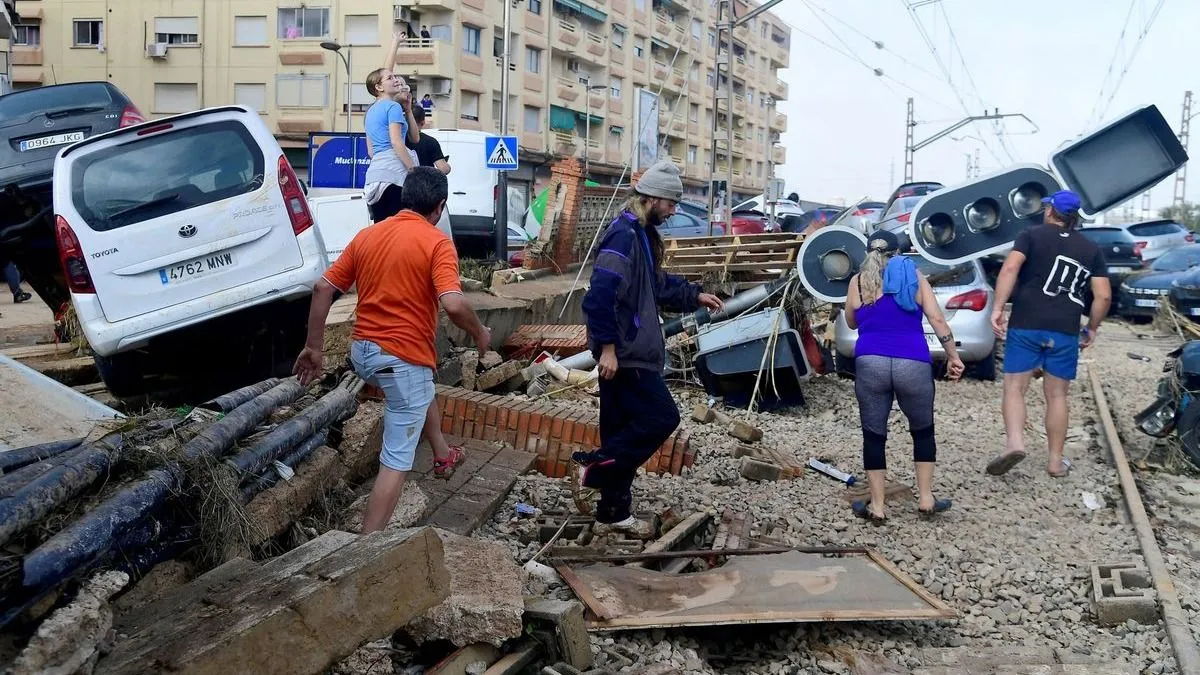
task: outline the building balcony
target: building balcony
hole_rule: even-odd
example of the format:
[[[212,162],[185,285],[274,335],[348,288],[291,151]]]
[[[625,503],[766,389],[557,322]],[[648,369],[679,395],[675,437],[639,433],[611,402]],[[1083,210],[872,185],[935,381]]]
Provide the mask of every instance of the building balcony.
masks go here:
[[[553,91],[552,102],[569,107],[569,104],[575,104],[580,101],[583,91],[583,87],[575,80],[560,76],[554,78],[552,83]]]
[[[746,115],[748,109],[746,99],[744,95],[734,93],[734,111],[735,115]]]
[[[603,113],[605,102],[609,99],[606,91],[600,91],[598,92],[591,92],[588,98],[590,109],[597,112]]]
[[[787,157],[786,148],[778,145],[772,149],[772,161],[777,165],[781,165],[786,164]]]
[[[591,31],[586,31],[586,51],[598,58],[602,58],[606,56],[608,52],[608,41],[602,36]]]
[[[459,9],[459,2],[452,0],[403,0],[393,5],[393,21],[397,22],[401,21],[402,9],[415,9],[424,11],[439,10],[453,11]]]
[[[677,92],[682,93],[686,87],[687,75],[681,68],[673,68],[669,82],[669,83],[673,90]]]
[[[787,116],[783,113],[775,113],[771,118],[769,126],[770,130],[782,133],[787,131]]]
[[[577,22],[566,19],[558,19],[556,23],[552,28],[553,35],[552,42],[552,46],[561,50],[574,51],[578,48],[582,40],[585,32],[580,24]]]
[[[13,29],[13,18],[10,11],[10,4],[2,0],[0,0],[0,39],[11,40]]]
[[[700,79],[689,79],[687,88],[690,95],[695,96],[702,96],[703,90]]]
[[[545,150],[545,138],[542,133],[534,132],[522,132],[519,138],[519,142],[522,148],[543,151]]]
[[[398,74],[407,76],[444,78],[444,73],[458,71],[454,44],[447,41],[435,40],[417,40],[405,41],[397,50],[396,63]]]
[[[674,22],[661,14],[656,13],[655,18],[653,23],[652,36],[669,43],[674,39],[674,32],[673,30]]]
[[[587,147],[587,156],[590,161],[604,161],[606,156],[604,146],[601,140],[594,137],[586,141]]]
[[[553,132],[552,145],[550,149],[554,154],[565,157],[568,156],[577,156],[582,152],[583,141],[572,132]]]
[[[747,24],[743,24],[734,29],[734,38],[743,42],[747,42],[751,40],[752,36]]]
[[[498,70],[503,70],[503,61],[502,57],[495,57],[495,65]],[[510,72],[517,72],[517,64],[515,60],[510,60],[509,64],[509,68]]]
[[[767,51],[773,66],[777,68],[787,68],[789,63],[789,47],[770,39]]]
[[[787,83],[781,79],[777,78],[771,84],[770,94],[778,101],[787,100],[789,88]]]
[[[15,66],[43,65],[43,51],[41,47],[14,46],[11,50],[11,63]]]
[[[669,77],[671,73],[670,67],[666,64],[658,61],[654,61],[651,71],[654,83],[665,82]]]

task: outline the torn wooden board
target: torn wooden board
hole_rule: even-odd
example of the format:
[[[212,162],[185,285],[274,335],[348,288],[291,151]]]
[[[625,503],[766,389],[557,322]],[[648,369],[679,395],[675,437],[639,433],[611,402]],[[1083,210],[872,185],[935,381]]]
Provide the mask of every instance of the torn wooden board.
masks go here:
[[[590,611],[588,630],[605,631],[707,625],[840,621],[957,619],[957,612],[917,584],[872,549],[863,552],[848,552],[833,556],[795,551],[734,557],[720,567],[691,574],[672,574],[644,569],[596,564],[574,567],[558,565],[559,573]]]

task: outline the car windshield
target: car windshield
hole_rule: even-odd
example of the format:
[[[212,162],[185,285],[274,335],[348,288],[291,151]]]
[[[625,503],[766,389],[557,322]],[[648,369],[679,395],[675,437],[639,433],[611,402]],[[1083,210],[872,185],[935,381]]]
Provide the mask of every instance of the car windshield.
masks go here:
[[[893,219],[900,215],[910,212],[921,200],[923,196],[912,196],[910,197],[903,197],[896,200],[880,220],[881,223],[885,221]]]
[[[969,285],[976,280],[976,270],[973,262],[967,262],[954,265],[945,265],[930,261],[917,254],[906,254],[914,262],[918,270],[925,276],[933,288]]]
[[[1170,250],[1155,260],[1151,267],[1154,271],[1173,272],[1184,271],[1200,264],[1200,247],[1187,247]]]
[[[111,89],[103,83],[78,83],[69,85],[42,87],[11,93],[0,97],[0,119],[20,118],[36,112],[49,112],[76,109],[83,107],[99,106],[106,107],[113,104]]]
[[[1132,239],[1130,235],[1123,230],[1116,228],[1087,228],[1080,231],[1083,236],[1093,242],[1102,245],[1120,243],[1130,243]]]

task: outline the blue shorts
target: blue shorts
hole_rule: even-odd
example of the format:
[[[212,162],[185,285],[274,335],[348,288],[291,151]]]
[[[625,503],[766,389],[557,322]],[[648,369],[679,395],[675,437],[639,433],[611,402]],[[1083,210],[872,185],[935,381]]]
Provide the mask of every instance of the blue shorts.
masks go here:
[[[1003,366],[1005,373],[1025,373],[1040,367],[1049,375],[1064,380],[1075,380],[1080,351],[1078,334],[1073,335],[1054,331],[1031,329],[1016,329],[1010,328],[1007,332]]]
[[[385,352],[373,342],[356,339],[351,346],[351,359],[355,372],[367,382],[383,391],[385,399],[384,426],[380,462],[383,466],[396,471],[408,471],[412,468],[428,408],[433,402],[435,393],[432,368],[411,364]],[[384,373],[378,372],[389,368],[391,372]]]

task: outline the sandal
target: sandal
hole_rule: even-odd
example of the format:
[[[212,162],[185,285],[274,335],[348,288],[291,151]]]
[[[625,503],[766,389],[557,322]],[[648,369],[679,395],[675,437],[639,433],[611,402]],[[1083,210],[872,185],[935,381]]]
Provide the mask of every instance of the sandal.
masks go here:
[[[1073,468],[1073,463],[1065,456],[1061,458],[1062,469],[1058,472],[1050,471],[1048,470],[1049,475],[1054,478],[1063,478],[1070,474]]]
[[[950,509],[952,505],[952,501],[949,499],[935,499],[933,507],[929,509],[918,508],[918,515],[922,518],[927,518]]]
[[[452,477],[457,467],[465,461],[465,450],[460,446],[449,446],[449,455],[445,460],[435,458],[434,463],[434,473],[435,477],[443,479],[448,479]]]
[[[875,525],[880,525],[886,522],[886,516],[881,516],[874,513],[871,509],[867,500],[859,500],[852,503],[851,507],[857,517],[865,519]]]
[[[999,476],[1006,473],[1018,464],[1025,458],[1027,453],[1021,450],[1010,452],[999,455],[989,462],[985,471],[990,475]]]

